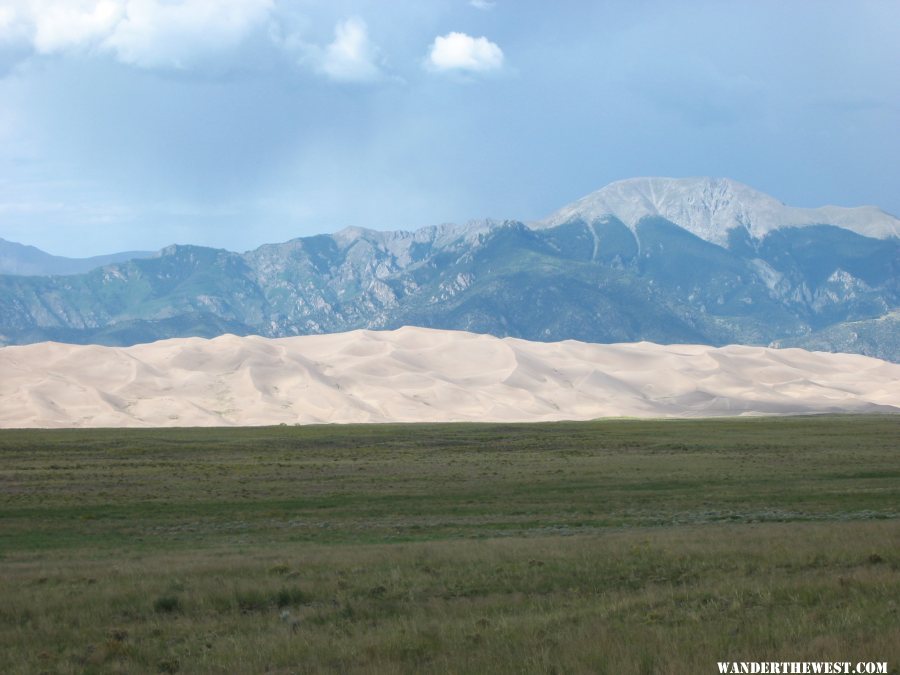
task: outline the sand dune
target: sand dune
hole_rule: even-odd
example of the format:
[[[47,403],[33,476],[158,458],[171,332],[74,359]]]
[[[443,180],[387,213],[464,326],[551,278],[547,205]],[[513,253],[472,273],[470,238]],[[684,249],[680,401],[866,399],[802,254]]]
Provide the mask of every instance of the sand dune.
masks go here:
[[[542,343],[452,331],[406,328],[393,331],[366,331],[276,339],[227,335],[210,340],[195,338],[168,340],[125,348],[44,343],[0,348],[0,427],[96,427],[245,425],[372,422],[576,420],[608,416],[669,417],[836,412],[900,411],[900,365],[861,356],[739,346],[658,345],[650,343],[603,345],[574,342]]]

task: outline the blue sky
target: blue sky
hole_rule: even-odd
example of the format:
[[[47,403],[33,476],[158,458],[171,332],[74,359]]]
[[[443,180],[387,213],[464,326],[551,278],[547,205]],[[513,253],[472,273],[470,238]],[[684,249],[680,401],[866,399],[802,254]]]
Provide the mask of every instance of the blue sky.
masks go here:
[[[404,229],[482,217],[536,219],[614,180],[637,176],[722,176],[740,180],[795,206],[874,204],[900,215],[900,2],[646,1],[595,2],[507,0],[330,0],[0,0],[0,236],[71,257],[189,242],[238,250],[354,225],[379,229]]]

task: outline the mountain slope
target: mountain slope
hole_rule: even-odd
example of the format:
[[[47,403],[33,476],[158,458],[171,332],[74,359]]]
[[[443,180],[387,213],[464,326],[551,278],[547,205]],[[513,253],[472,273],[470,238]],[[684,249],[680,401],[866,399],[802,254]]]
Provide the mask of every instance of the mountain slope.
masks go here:
[[[730,228],[726,246],[714,243],[665,218],[645,215],[630,226],[612,215],[592,221],[576,218],[555,226],[529,227],[514,221],[487,221],[423,228],[414,232],[379,232],[356,228],[264,246],[245,254],[188,246],[169,247],[153,258],[124,262],[70,277],[0,277],[0,343],[16,344],[47,340],[124,345],[170,337],[213,336],[226,332],[274,337],[409,325],[463,330],[544,341],[575,339],[591,342],[651,341],[713,344],[803,344],[900,360],[900,343],[886,339],[884,328],[859,330],[845,328],[875,321],[900,309],[900,239],[867,237],[837,226],[771,227],[763,237],[752,236],[749,228]]]
[[[561,209],[543,221],[536,223],[535,227],[552,227],[575,220],[592,223],[612,215],[633,230],[643,217],[662,218],[674,223],[703,239],[723,246],[728,244],[731,229],[744,229],[753,239],[760,239],[776,229],[814,225],[833,225],[869,237],[877,238],[900,237],[900,220],[872,206],[850,208],[833,206],[814,208],[800,208],[786,206],[772,197],[736,181],[718,178],[634,178],[613,183]]]
[[[35,247],[5,240],[0,237],[0,274],[37,276],[50,275],[67,275],[83,273],[104,265],[121,262],[133,259],[150,257],[154,253],[143,251],[131,251],[84,258],[69,258],[49,254]]]

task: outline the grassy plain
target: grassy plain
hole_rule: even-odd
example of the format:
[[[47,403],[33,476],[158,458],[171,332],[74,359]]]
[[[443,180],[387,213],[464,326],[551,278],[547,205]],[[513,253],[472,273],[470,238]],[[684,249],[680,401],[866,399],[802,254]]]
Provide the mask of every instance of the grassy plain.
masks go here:
[[[0,673],[182,672],[187,673],[715,673],[717,660],[887,661],[893,673],[900,665],[900,416],[872,416],[494,425],[372,425],[227,429],[0,431]]]

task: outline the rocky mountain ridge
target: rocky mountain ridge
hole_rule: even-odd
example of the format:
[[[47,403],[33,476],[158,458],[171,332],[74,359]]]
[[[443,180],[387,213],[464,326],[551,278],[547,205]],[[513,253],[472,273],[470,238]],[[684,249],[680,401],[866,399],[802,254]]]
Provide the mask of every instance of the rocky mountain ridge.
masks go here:
[[[138,258],[150,257],[154,253],[146,251],[131,251],[81,258],[72,258],[53,255],[32,246],[10,241],[0,238],[0,274],[6,274],[30,276],[65,275],[84,273],[101,266]]]
[[[748,227],[729,227],[725,244],[715,243],[662,216],[646,215],[629,224],[614,215],[572,210],[531,227],[516,221],[477,221],[464,225],[440,225],[409,232],[381,232],[357,228],[262,246],[244,254],[193,246],[172,246],[155,257],[107,265],[84,274],[64,277],[0,276],[0,342],[18,344],[46,340],[123,345],[181,336],[210,337],[228,332],[272,337],[338,332],[362,328],[390,329],[406,325],[463,330],[544,341],[574,339],[592,342],[661,342],[803,346],[900,360],[900,240],[885,229],[876,238],[830,224],[791,226],[749,222]]]
[[[768,195],[731,179],[702,177],[698,178],[637,178],[614,182],[561,209],[546,219],[537,223],[537,227],[551,227],[575,220],[594,222],[610,217],[618,218],[633,230],[641,219],[649,217],[663,218],[680,226],[704,240],[727,246],[733,229],[745,230],[751,239],[761,239],[776,229],[817,225],[832,225],[869,237],[879,238],[900,237],[900,220],[874,206],[801,208],[788,206]]]

